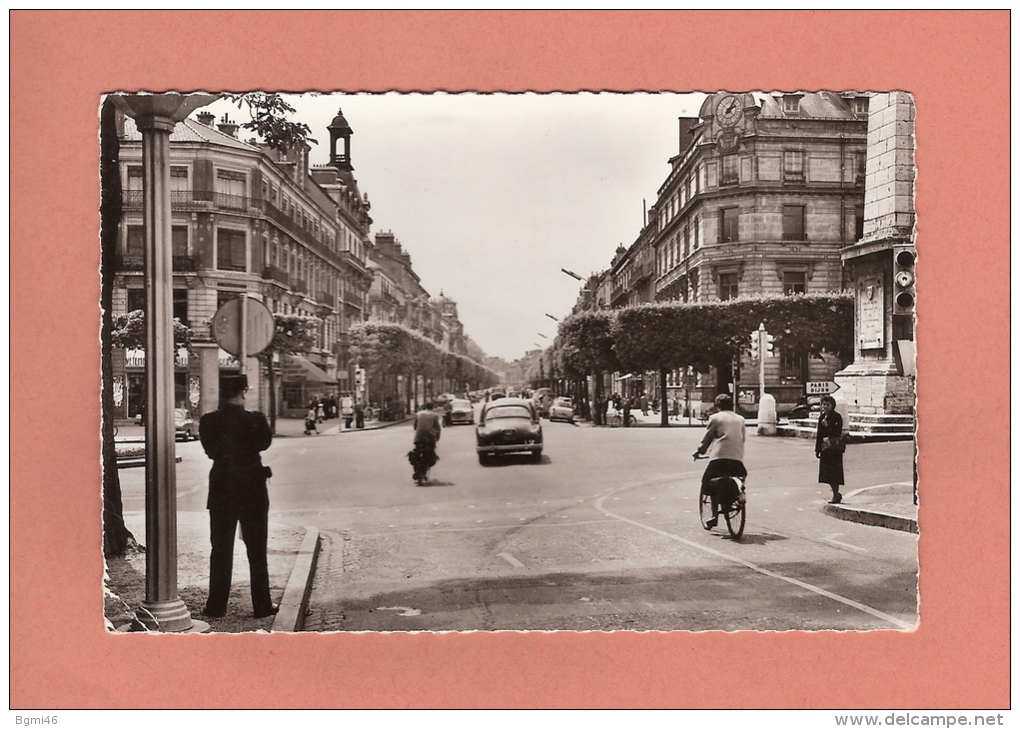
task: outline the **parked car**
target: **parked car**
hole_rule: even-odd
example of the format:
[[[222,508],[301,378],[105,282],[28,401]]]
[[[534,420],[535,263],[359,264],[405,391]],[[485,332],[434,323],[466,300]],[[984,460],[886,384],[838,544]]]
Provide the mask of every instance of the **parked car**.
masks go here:
[[[174,409],[175,432],[175,436],[181,438],[186,442],[191,440],[197,436],[197,425],[193,420],[188,410],[181,408]]]
[[[548,417],[550,421],[562,420],[568,422],[573,422],[574,418],[574,409],[570,397],[560,397],[555,399],[549,409],[549,413]]]
[[[475,420],[473,403],[466,399],[455,399],[451,401],[450,420],[451,425],[462,423],[473,424]]]
[[[796,406],[790,410],[787,416],[789,420],[800,419],[807,419],[815,417],[821,410],[821,395],[810,395],[802,397]]]
[[[480,463],[485,465],[489,457],[509,453],[529,452],[535,462],[540,461],[543,447],[543,432],[538,413],[532,402],[526,399],[505,397],[486,403],[482,408],[476,430],[476,449]]]

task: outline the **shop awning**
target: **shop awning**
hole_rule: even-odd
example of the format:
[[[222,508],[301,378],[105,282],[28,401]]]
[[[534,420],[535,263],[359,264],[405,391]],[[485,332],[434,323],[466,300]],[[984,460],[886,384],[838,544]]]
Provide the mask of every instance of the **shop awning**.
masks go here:
[[[286,360],[283,373],[285,378],[315,382],[336,384],[336,380],[328,375],[324,371],[301,355],[289,355]]]

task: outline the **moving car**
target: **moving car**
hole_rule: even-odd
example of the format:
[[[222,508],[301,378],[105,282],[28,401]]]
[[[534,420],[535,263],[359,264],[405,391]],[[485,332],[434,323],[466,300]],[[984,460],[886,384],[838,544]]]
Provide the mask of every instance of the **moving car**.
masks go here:
[[[548,417],[550,421],[562,420],[568,422],[573,422],[574,418],[574,411],[571,399],[568,397],[560,397],[555,399],[549,409]]]
[[[174,409],[175,437],[180,437],[186,442],[196,437],[197,425],[193,420],[188,410],[181,408]]]
[[[466,399],[455,399],[451,401],[450,420],[450,424],[453,425],[460,423],[474,424],[474,408],[471,402]]]
[[[526,399],[505,397],[486,403],[482,408],[476,430],[476,450],[481,464],[485,465],[489,457],[509,453],[529,452],[535,462],[540,461],[543,447],[543,433],[538,413],[532,402]]]

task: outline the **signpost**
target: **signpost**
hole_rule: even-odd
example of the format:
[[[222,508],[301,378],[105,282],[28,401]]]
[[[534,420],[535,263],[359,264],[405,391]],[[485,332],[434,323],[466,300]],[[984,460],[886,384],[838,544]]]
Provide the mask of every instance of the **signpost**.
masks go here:
[[[837,391],[840,387],[837,383],[830,381],[810,381],[805,383],[805,395],[822,395],[831,394]]]

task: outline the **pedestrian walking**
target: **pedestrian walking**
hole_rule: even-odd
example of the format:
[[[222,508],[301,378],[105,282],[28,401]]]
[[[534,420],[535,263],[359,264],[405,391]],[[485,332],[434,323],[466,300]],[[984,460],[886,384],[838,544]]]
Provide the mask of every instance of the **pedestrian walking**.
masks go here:
[[[347,430],[351,429],[354,416],[353,398],[348,395],[341,398],[341,414],[344,419],[344,426]]]
[[[623,423],[624,427],[630,427],[630,414],[633,404],[633,399],[629,396],[623,400],[622,411],[623,409]]]
[[[247,376],[224,376],[221,386],[221,401],[218,409],[200,418],[199,434],[204,451],[213,462],[210,472],[207,506],[210,517],[211,550],[209,592],[203,615],[210,617],[226,616],[231,583],[235,534],[239,522],[248,557],[253,611],[256,619],[277,614],[279,606],[271,600],[267,555],[269,501],[267,483],[271,471],[262,465],[260,453],[270,446],[273,436],[264,413],[247,411],[244,406]]]
[[[832,492],[831,504],[839,504],[843,500],[839,489],[844,483],[843,455],[845,450],[845,440],[843,436],[843,418],[837,411],[835,399],[828,394],[821,398],[821,413],[818,420],[816,435],[815,454],[819,461],[819,470],[818,481],[829,485]]]
[[[356,429],[363,429],[365,424],[365,408],[363,403],[359,400],[354,404],[355,424]]]
[[[320,398],[316,400],[315,409],[315,418],[317,423],[322,423],[325,419],[325,408],[323,400]]]
[[[679,403],[678,398],[674,396],[670,400],[670,418],[679,418]]]
[[[643,392],[638,399],[638,407],[642,412],[644,416],[648,416],[649,402],[647,397]]]

